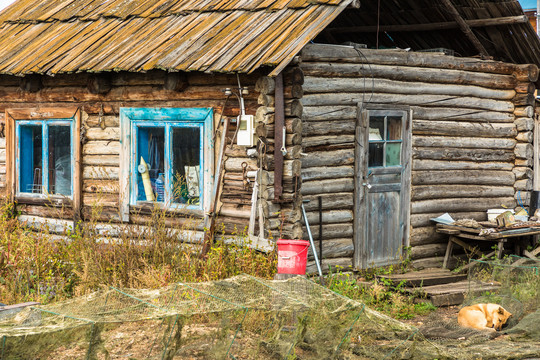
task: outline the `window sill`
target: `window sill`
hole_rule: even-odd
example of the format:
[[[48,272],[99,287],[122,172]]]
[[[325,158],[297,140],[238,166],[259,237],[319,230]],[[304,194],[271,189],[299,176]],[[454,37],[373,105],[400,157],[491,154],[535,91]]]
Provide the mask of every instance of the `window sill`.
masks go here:
[[[168,213],[172,213],[184,215],[202,217],[204,216],[204,212],[202,209],[190,208],[186,206],[182,207],[166,207],[163,203],[155,202],[148,202],[140,201],[135,205],[130,205],[130,213],[133,213],[145,215],[151,215],[153,211],[157,210],[164,211]]]
[[[15,197],[15,201],[19,204],[34,205],[43,205],[57,208],[66,207],[73,207],[73,200],[67,197],[63,196],[57,196],[33,195],[35,196],[29,195],[19,195]]]

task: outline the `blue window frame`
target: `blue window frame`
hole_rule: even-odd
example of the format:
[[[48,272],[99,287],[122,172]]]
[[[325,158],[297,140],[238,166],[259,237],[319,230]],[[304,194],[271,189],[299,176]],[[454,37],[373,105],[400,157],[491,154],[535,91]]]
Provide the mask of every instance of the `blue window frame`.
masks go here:
[[[121,170],[121,177],[128,177],[127,185],[130,191],[123,199],[131,205],[139,205],[150,202],[168,208],[203,209],[207,195],[208,185],[212,179],[210,168],[213,161],[210,157],[211,151],[205,151],[212,148],[212,126],[213,112],[211,108],[120,108],[122,149],[130,155],[122,154],[122,162],[129,162],[129,169]]]
[[[45,120],[15,120],[16,148],[16,172],[17,176],[16,183],[17,195],[28,195],[42,197],[57,195],[73,198],[74,189],[73,176],[75,165],[74,147],[72,142],[75,124],[74,119],[49,119]]]

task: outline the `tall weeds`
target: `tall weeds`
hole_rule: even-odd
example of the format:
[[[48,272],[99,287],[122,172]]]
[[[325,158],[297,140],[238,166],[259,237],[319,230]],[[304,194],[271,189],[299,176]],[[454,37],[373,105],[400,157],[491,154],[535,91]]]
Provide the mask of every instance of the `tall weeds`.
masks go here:
[[[50,302],[84,294],[104,286],[139,288],[157,288],[176,282],[190,282],[222,279],[243,273],[265,278],[273,277],[276,267],[277,258],[275,253],[265,254],[245,246],[246,236],[242,233],[232,236],[221,235],[204,259],[199,256],[200,244],[187,242],[198,221],[187,221],[176,227],[170,215],[159,209],[154,210],[144,225],[103,223],[98,221],[100,210],[97,206],[87,220],[62,234],[52,234],[45,225],[39,229],[31,228],[17,221],[13,205],[7,204],[0,207],[0,302],[13,303],[28,301]]]

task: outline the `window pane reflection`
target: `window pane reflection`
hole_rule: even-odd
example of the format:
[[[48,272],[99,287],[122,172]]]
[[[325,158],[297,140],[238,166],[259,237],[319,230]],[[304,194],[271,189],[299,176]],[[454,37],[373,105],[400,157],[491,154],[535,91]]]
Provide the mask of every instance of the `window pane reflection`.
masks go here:
[[[177,203],[195,205],[200,204],[200,195],[202,191],[202,179],[200,179],[200,149],[201,139],[200,128],[190,127],[175,127],[173,130],[172,142],[173,158],[172,172],[173,178],[173,202]]]
[[[400,117],[391,117],[389,116],[387,120],[387,125],[388,129],[387,140],[401,140],[402,136],[402,118]]]
[[[20,166],[19,187],[19,191],[27,193],[42,193],[42,125],[21,125],[19,132]]]
[[[384,143],[369,143],[369,151],[368,166],[370,167],[383,166],[383,158],[384,154],[383,150],[384,146]]]
[[[69,196],[71,195],[71,185],[72,169],[71,165],[70,126],[49,126],[48,147],[49,179],[49,193],[54,194],[59,194]]]
[[[386,146],[386,166],[396,166],[401,164],[400,158],[401,156],[401,144],[400,142],[398,143],[387,143]]]
[[[139,127],[137,133],[137,163],[138,167],[137,176],[137,200],[142,201],[156,201],[163,202],[165,198],[164,156],[165,130],[163,127]]]

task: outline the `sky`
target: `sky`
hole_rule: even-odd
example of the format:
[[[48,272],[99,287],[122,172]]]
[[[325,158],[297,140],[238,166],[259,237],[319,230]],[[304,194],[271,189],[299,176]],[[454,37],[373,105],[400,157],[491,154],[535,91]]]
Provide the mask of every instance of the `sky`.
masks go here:
[[[3,9],[4,8],[13,2],[13,0],[0,0],[0,9]]]
[[[519,1],[524,9],[529,9],[536,8],[537,4],[537,0],[519,0]],[[2,9],[4,8],[13,2],[15,0],[0,0],[0,9]]]
[[[537,0],[519,0],[520,4],[521,4],[522,8],[527,9],[529,9],[536,8],[537,4]]]

